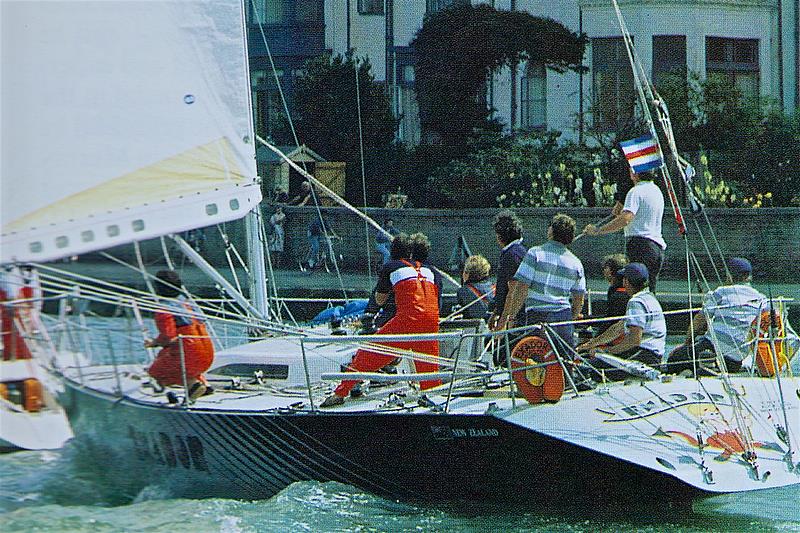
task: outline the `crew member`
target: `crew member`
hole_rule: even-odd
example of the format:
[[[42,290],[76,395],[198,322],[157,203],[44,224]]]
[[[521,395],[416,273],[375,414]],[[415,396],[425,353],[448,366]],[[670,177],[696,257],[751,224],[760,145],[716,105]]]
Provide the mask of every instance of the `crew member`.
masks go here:
[[[634,360],[655,367],[659,366],[665,351],[666,327],[663,311],[660,304],[648,289],[648,270],[644,264],[634,262],[625,266],[619,273],[623,278],[623,286],[631,296],[626,309],[625,318],[615,323],[600,335],[578,346],[576,350],[592,352],[601,346],[604,352],[630,360]],[[620,370],[610,370],[605,374],[608,379],[614,380],[625,379],[626,373]],[[598,361],[594,366],[598,369],[612,367]],[[608,345],[621,335],[622,339],[615,344]]]
[[[490,264],[482,255],[471,255],[465,262],[462,274],[462,285],[457,292],[458,303],[463,309],[462,316],[467,319],[488,319],[489,307],[494,299],[494,287],[489,280]]]
[[[210,392],[203,374],[213,364],[214,348],[201,316],[200,310],[181,293],[182,282],[177,273],[171,270],[161,270],[156,275],[156,292],[161,298],[160,303],[164,308],[155,312],[155,320],[159,333],[158,338],[145,340],[145,347],[162,347],[147,373],[163,386],[184,384],[184,376],[181,366],[181,352],[184,358],[185,377],[190,399],[193,400]]]
[[[490,307],[492,313],[489,319],[489,326],[494,329],[497,325],[498,319],[503,313],[507,296],[509,291],[509,283],[513,278],[528,249],[522,243],[522,224],[519,218],[510,210],[503,210],[496,215],[493,222],[493,226],[497,243],[501,249],[496,271],[497,276],[495,288],[495,298]]]
[[[439,325],[439,301],[442,285],[438,272],[417,260],[402,259],[389,261],[380,272],[376,294],[376,301],[379,306],[387,301],[390,291],[394,293],[396,304],[396,315],[378,330],[377,334],[437,333]],[[357,372],[369,372],[376,371],[395,361],[396,356],[377,353],[360,348],[356,353],[347,370]],[[402,341],[381,343],[382,345],[438,357],[439,343],[435,341]],[[322,408],[340,405],[359,380],[345,380],[336,389],[321,405]],[[438,364],[413,360],[416,372],[438,372]],[[410,238],[406,238],[403,233],[393,239],[393,246],[411,248]],[[423,241],[418,236],[415,246],[417,257],[427,256]],[[441,384],[441,380],[426,380],[420,382],[420,389],[425,390]]]
[[[607,291],[607,302],[605,318],[618,317],[623,316],[626,312],[628,302],[631,296],[624,286],[623,277],[618,273],[629,263],[623,254],[612,254],[603,258],[603,275],[610,285]],[[599,332],[601,333],[608,329],[615,321],[604,321],[599,326]]]
[[[586,282],[582,263],[567,247],[575,238],[575,220],[564,214],[555,214],[547,230],[548,241],[542,245],[533,247],[527,252],[513,279],[509,284],[510,288],[498,326],[500,328],[542,323],[565,322],[580,319],[586,291]],[[554,326],[554,330],[570,347],[574,347],[574,325],[570,323]],[[514,319],[525,305],[524,323],[516,324]]]
[[[650,275],[649,286],[651,293],[655,294],[657,279],[663,264],[666,244],[662,236],[662,221],[664,210],[664,198],[662,192],[653,181],[655,176],[651,170],[635,173],[631,167],[630,174],[634,186],[626,194],[624,207],[611,221],[599,227],[589,223],[583,231],[588,237],[613,233],[622,229],[626,238],[625,251],[629,261],[646,264]]]
[[[40,290],[34,287],[30,276],[26,277],[25,272],[13,265],[6,265],[0,273],[0,326],[2,330],[3,360],[30,359],[32,356],[25,340],[25,330],[27,314],[35,309],[32,299],[40,296]]]
[[[723,355],[728,372],[738,372],[741,368],[743,359],[747,356],[749,351],[746,346],[747,337],[753,322],[761,310],[766,309],[766,296],[750,286],[752,271],[751,263],[746,258],[731,258],[727,263],[729,274],[728,283],[708,293],[704,298],[702,310],[693,317],[692,328],[687,334],[687,340],[670,353],[665,370],[671,373],[679,373],[684,370],[692,370],[694,366],[693,359],[703,353],[717,353],[717,347]],[[695,335],[694,346],[692,350],[690,335],[692,331]],[[712,331],[708,331],[710,320]]]

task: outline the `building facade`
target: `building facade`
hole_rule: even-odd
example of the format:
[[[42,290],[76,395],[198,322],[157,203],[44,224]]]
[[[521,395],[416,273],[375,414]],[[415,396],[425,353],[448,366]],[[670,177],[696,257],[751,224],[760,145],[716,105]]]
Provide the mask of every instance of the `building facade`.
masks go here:
[[[669,76],[686,76],[690,71],[702,76],[723,76],[747,95],[774,99],[788,114],[800,107],[800,50],[797,0],[618,0],[645,71],[657,83]],[[558,74],[534,63],[519,65],[513,74],[508,68],[498,73],[487,84],[487,102],[504,124],[517,130],[554,129],[562,131],[567,138],[577,139],[585,127],[610,128],[632,107],[634,97],[632,76],[618,24],[610,0],[472,0],[473,4],[488,3],[499,9],[514,9],[557,20],[573,31],[586,33],[590,40],[583,60],[588,72]],[[468,0],[263,0],[255,0],[267,22],[268,38],[290,102],[292,81],[307,58],[327,50],[340,55],[353,48],[357,56],[370,58],[376,80],[385,83],[393,102],[394,111],[401,121],[398,137],[410,146],[421,142],[418,112],[414,91],[415,63],[410,44],[427,14]],[[276,106],[261,38],[251,20],[250,50],[256,108],[259,114]],[[270,122],[258,117],[255,123],[268,126]]]

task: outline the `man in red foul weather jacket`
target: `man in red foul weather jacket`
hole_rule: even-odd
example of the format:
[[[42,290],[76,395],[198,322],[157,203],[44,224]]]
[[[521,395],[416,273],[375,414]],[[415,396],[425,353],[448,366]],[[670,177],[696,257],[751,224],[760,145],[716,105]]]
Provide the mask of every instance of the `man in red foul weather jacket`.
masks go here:
[[[183,353],[186,385],[189,389],[189,398],[193,400],[209,392],[203,374],[213,363],[214,349],[198,308],[181,293],[182,282],[175,271],[162,270],[157,273],[156,291],[162,298],[160,302],[162,309],[155,312],[155,320],[159,333],[157,338],[144,342],[146,347],[163,347],[147,371],[161,386],[184,384],[184,374],[181,365],[181,353]]]
[[[442,286],[440,277],[437,271],[422,262],[410,259],[410,250],[411,244],[408,237],[402,233],[394,237],[392,244],[392,256],[403,258],[390,260],[381,270],[376,290],[376,300],[379,306],[386,302],[390,292],[394,293],[397,314],[378,330],[377,334],[394,334],[437,333],[439,328],[439,305]],[[363,349],[359,349],[347,369],[354,372],[371,372],[376,371],[398,360],[395,355],[378,353]],[[439,344],[437,340],[412,341],[382,342],[383,346],[439,357]],[[320,406],[329,407],[342,404],[344,399],[359,381],[355,380],[345,380],[336,389]],[[421,373],[438,371],[438,364],[414,359],[415,371]],[[425,380],[420,382],[420,389],[425,390],[441,384],[441,380]]]

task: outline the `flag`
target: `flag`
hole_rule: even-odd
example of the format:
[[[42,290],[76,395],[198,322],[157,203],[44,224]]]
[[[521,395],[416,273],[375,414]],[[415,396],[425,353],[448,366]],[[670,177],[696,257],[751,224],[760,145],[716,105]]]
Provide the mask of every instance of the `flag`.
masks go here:
[[[620,145],[634,173],[640,173],[649,170],[660,168],[663,164],[663,159],[657,141],[652,135],[649,134],[632,140],[620,142]]]

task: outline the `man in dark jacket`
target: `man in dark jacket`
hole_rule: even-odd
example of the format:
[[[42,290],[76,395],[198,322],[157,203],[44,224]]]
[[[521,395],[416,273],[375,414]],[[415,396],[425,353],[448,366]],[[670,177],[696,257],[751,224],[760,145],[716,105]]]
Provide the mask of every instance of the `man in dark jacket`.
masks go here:
[[[498,244],[501,248],[501,252],[496,270],[497,278],[494,302],[490,309],[491,313],[488,326],[494,328],[498,318],[503,314],[505,302],[509,289],[509,282],[514,276],[527,251],[526,247],[522,243],[522,222],[511,210],[503,210],[496,215],[493,222],[493,226]]]

